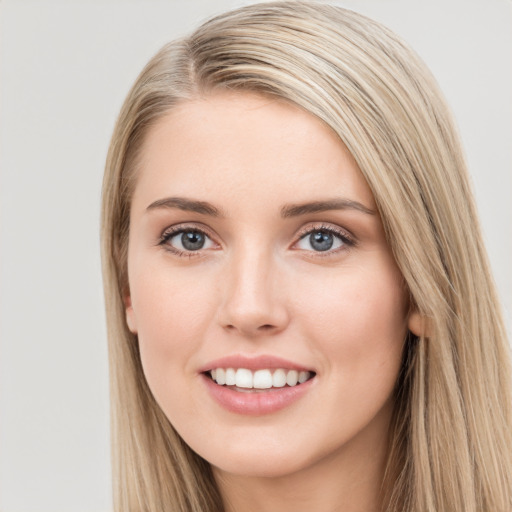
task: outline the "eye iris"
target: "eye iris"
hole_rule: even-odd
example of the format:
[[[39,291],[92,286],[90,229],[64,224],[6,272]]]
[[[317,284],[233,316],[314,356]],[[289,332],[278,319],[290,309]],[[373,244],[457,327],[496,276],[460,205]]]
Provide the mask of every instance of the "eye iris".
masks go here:
[[[309,238],[311,246],[317,251],[324,251],[328,250],[333,246],[334,240],[332,234],[324,231],[318,231],[311,234]]]
[[[192,251],[201,249],[205,243],[205,237],[202,233],[194,231],[190,231],[188,232],[184,232],[181,237],[181,241],[184,248]]]

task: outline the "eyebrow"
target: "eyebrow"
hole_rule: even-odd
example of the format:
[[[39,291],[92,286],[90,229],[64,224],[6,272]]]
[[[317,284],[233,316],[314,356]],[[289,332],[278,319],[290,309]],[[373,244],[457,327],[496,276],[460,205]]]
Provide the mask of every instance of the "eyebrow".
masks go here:
[[[356,201],[344,198],[335,198],[330,200],[317,201],[299,204],[291,204],[283,206],[281,210],[281,217],[286,218],[308,214],[334,210],[355,210],[370,215],[375,215],[375,211]]]
[[[221,211],[210,203],[203,201],[195,200],[179,197],[169,197],[154,201],[147,207],[146,211],[163,208],[177,208],[186,211],[190,211],[214,217],[220,217],[224,216]]]
[[[287,218],[333,210],[355,210],[370,215],[375,215],[375,211],[356,201],[344,198],[336,198],[332,199],[296,204],[290,204],[284,205],[281,209],[281,217]],[[147,211],[163,208],[176,208],[185,211],[190,211],[214,217],[223,217],[225,216],[220,209],[208,202],[178,197],[169,197],[154,201],[147,207]]]

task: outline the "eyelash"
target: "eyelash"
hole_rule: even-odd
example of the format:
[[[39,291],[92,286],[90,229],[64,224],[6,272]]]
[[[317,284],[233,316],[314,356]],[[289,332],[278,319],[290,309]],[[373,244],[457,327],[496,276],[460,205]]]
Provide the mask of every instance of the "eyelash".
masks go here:
[[[319,251],[307,251],[315,254],[315,257],[328,257],[341,251],[345,251],[357,245],[353,236],[346,231],[336,227],[321,224],[304,228],[297,234],[298,240],[293,244],[295,245],[302,240],[313,233],[318,232],[322,232],[331,234],[340,239],[343,245],[339,248],[333,250]],[[201,257],[202,253],[201,249],[194,251],[184,251],[176,248],[167,243],[175,236],[187,232],[197,232],[213,240],[213,238],[207,230],[196,225],[189,226],[187,225],[178,225],[166,229],[159,238],[158,245],[164,247],[164,249],[180,257],[185,257],[189,258],[196,257]]]
[[[321,225],[310,226],[302,229],[298,234],[298,240],[294,245],[308,236],[316,232],[322,232],[331,234],[341,240],[342,246],[336,249],[323,251],[306,251],[309,252],[314,253],[315,257],[329,257],[356,246],[356,241],[354,237],[345,230],[337,227],[320,224]]]
[[[188,232],[197,232],[213,240],[213,238],[209,232],[204,228],[199,227],[196,225],[178,225],[166,229],[162,234],[159,240],[158,245],[163,247],[166,250],[180,257],[192,258],[202,256],[201,250],[193,251],[184,251],[176,248],[167,243],[176,235]]]

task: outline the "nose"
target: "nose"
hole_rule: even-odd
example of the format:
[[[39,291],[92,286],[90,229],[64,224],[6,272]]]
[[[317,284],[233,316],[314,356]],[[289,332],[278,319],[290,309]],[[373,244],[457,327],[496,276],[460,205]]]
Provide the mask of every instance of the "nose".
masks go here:
[[[284,330],[289,322],[289,312],[287,307],[286,290],[283,280],[283,275],[280,271],[273,256],[266,251],[248,248],[231,260],[230,265],[226,270],[226,280],[221,284],[223,301],[220,306],[219,316],[221,327],[230,332],[235,332],[245,337],[252,338],[276,334]]]

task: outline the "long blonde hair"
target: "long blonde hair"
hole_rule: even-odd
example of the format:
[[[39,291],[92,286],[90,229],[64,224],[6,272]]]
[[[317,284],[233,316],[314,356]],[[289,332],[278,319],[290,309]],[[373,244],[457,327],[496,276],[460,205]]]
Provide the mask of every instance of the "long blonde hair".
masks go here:
[[[465,164],[451,117],[433,78],[418,57],[388,29],[359,14],[333,6],[294,1],[255,4],[218,16],[204,24],[190,36],[164,46],[143,70],[126,99],[113,134],[104,177],[102,221],[102,248],[110,357],[115,511],[122,512],[221,512],[222,503],[208,464],[184,444],[156,403],[147,386],[140,363],[137,339],[126,327],[123,298],[128,292],[127,260],[130,202],[137,174],[137,157],[149,127],[177,104],[217,90],[246,90],[281,98],[320,118],[337,133],[357,162],[374,195],[393,254],[407,284],[412,304],[425,318],[428,336],[409,337],[397,386],[385,486],[387,511],[503,512],[512,510],[511,391],[508,345],[470,189]]]

